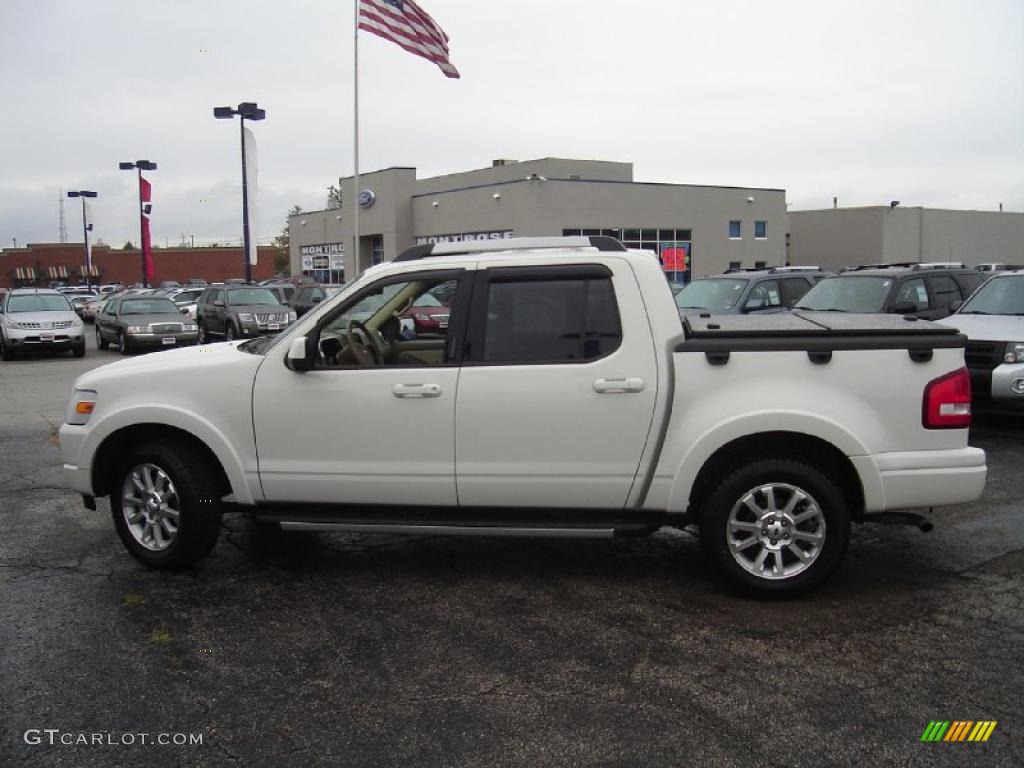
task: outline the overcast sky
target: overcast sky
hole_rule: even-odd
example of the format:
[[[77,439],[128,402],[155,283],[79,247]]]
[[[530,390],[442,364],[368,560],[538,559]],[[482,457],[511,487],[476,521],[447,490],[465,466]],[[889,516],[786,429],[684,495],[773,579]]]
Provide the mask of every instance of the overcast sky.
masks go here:
[[[435,66],[369,34],[360,36],[361,166],[364,171],[395,165],[415,166],[423,177],[484,167],[494,158],[568,157],[631,161],[638,181],[783,187],[793,210],[830,206],[834,194],[842,205],[902,204],[1024,211],[1024,0],[491,0],[422,0],[422,5],[449,34],[452,59],[463,79],[449,81]],[[119,160],[155,160],[153,228],[156,244],[194,234],[197,244],[240,239],[240,159],[237,121],[214,121],[211,107],[254,100],[267,110],[267,121],[253,125],[260,149],[259,239],[268,242],[281,228],[289,205],[323,208],[327,184],[353,171],[353,0],[0,0],[3,61],[0,79],[0,244],[58,241],[58,189],[95,189],[95,235],[116,246],[139,239],[134,175],[116,169]],[[67,201],[69,240],[81,242],[81,211],[76,201]]]

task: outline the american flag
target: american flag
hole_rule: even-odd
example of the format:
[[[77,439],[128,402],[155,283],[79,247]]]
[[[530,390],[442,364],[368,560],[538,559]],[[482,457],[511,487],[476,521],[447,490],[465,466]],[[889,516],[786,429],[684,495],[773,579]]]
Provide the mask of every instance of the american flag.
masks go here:
[[[449,60],[448,36],[413,0],[360,0],[358,27],[397,44],[407,51],[435,63],[448,78],[459,78],[460,74]]]

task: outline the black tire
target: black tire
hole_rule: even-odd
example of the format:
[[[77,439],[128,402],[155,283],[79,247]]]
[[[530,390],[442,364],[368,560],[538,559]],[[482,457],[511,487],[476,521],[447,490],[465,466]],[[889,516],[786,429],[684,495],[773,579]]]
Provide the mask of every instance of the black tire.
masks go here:
[[[124,331],[119,330],[117,336],[117,347],[119,352],[123,355],[128,355],[131,351]]]
[[[129,451],[119,464],[111,483],[111,505],[114,524],[121,541],[132,556],[144,565],[157,569],[178,570],[186,568],[205,557],[215,546],[220,532],[222,512],[221,493],[216,475],[209,463],[201,460],[192,446],[177,440],[166,440],[141,445]],[[176,535],[165,549],[157,551],[140,542],[133,533],[124,511],[123,487],[133,468],[146,464],[156,466],[166,474],[176,491],[175,497],[178,508],[179,523]]]
[[[73,357],[78,358],[84,358],[86,354],[86,344],[83,338],[82,343],[73,347],[72,351]]]
[[[229,322],[225,327],[225,333],[224,337],[225,341],[232,341],[237,338],[235,330],[233,324]]]
[[[96,343],[97,349],[102,350],[108,349],[110,342],[103,337],[98,326],[95,329],[96,339]]]
[[[845,555],[850,533],[850,508],[841,491],[820,469],[801,459],[779,458],[751,462],[725,477],[706,497],[701,522],[701,540],[705,552],[741,590],[757,597],[788,597],[804,593],[818,586],[836,570]],[[756,561],[762,552],[769,552],[762,562],[772,568],[773,574],[759,575]],[[757,539],[735,554],[730,543],[744,544],[751,539]],[[788,516],[784,511],[785,505],[795,497],[798,501]],[[748,495],[759,512],[755,513],[742,503]],[[793,547],[800,549],[805,557],[811,557],[809,564],[793,553]],[[773,505],[762,489],[772,485]],[[738,530],[739,526],[751,526],[751,520],[756,521],[757,530]],[[758,516],[765,509],[779,510],[773,515]],[[814,536],[824,536],[820,544],[811,543]],[[735,507],[737,516],[734,522],[729,521]]]
[[[0,334],[0,358],[4,361],[12,361],[15,357],[14,351],[8,346],[3,338],[2,334]]]
[[[210,343],[210,337],[209,332],[205,324],[201,320],[198,324],[198,333],[199,331],[198,340],[198,344],[205,344]]]

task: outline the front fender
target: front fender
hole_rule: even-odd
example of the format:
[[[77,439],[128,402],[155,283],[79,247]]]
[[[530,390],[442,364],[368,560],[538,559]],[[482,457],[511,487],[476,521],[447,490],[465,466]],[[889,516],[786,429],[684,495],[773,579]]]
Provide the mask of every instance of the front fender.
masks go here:
[[[255,504],[259,486],[255,452],[250,423],[248,438],[240,441],[241,436],[229,437],[217,424],[195,413],[173,405],[157,404],[131,406],[112,413],[88,425],[88,431],[79,432],[80,441],[76,452],[73,447],[75,428],[62,429],[61,440],[65,463],[72,463],[82,470],[92,468],[93,460],[104,441],[122,429],[148,424],[171,426],[193,435],[211,450],[223,467],[236,501],[244,505]],[[240,453],[235,445],[244,445],[250,448],[247,454]],[[78,453],[74,457],[68,453]]]

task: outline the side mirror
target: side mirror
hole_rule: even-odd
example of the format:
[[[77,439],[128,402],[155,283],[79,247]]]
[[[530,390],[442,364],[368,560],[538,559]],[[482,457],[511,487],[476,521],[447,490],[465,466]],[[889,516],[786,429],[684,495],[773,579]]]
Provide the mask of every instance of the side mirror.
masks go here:
[[[952,313],[956,312],[963,306],[964,302],[963,300],[955,300],[950,306],[950,312]]]
[[[285,365],[291,370],[298,372],[305,372],[310,370],[314,367],[315,359],[314,351],[310,349],[309,337],[305,336],[301,336],[292,340],[287,354],[285,358]]]
[[[186,307],[181,307],[180,310],[181,314],[186,315],[190,314],[189,313],[188,308]]]
[[[317,304],[321,303],[322,299],[322,297],[318,296],[313,296],[310,303]]]
[[[225,303],[222,301],[215,301],[214,304],[215,307],[224,307]]]
[[[766,305],[766,299],[756,298],[747,301],[743,308],[743,312],[749,312],[763,309]]]
[[[892,308],[892,313],[901,314],[912,314],[916,312],[918,308],[915,302],[907,300],[895,302]]]

